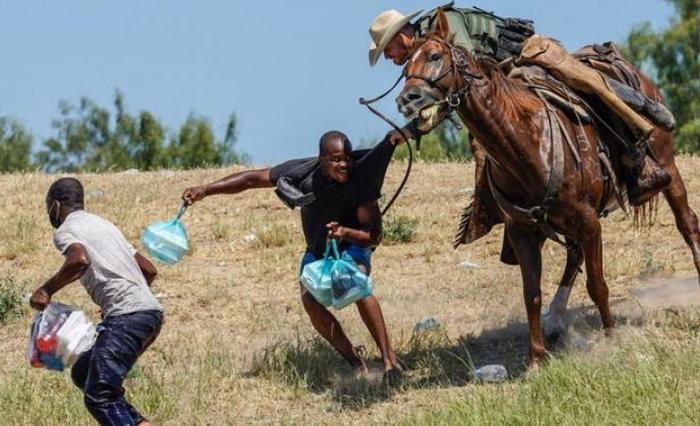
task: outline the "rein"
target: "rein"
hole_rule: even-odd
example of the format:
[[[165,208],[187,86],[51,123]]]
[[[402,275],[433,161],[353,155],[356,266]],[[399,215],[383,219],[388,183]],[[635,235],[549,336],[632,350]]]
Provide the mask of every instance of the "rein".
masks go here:
[[[437,76],[432,78],[416,74],[407,74],[405,67],[403,74],[407,81],[411,79],[416,79],[424,81],[432,88],[439,90],[445,98],[432,105],[440,105],[445,103],[449,106],[448,117],[461,103],[461,99],[470,89],[475,79],[483,79],[482,75],[474,73],[468,69],[468,61],[465,53],[458,49],[448,42],[436,37],[428,36],[426,40],[432,40],[441,44],[449,50],[450,54],[450,66]],[[447,91],[438,85],[441,80],[451,74],[453,75],[452,85]],[[459,87],[458,81],[460,78],[467,83]]]
[[[414,157],[412,148],[408,137],[402,128],[371,105],[372,104],[382,99],[392,92],[404,77],[402,73],[393,85],[386,91],[377,97],[367,100],[363,97],[359,98],[359,103],[365,106],[375,115],[387,123],[399,133],[406,143],[408,151],[408,162],[406,170],[400,184],[389,201],[381,211],[383,217],[394,203],[404,188],[410,175]],[[416,142],[417,148],[419,148],[420,140],[420,134],[416,134]]]

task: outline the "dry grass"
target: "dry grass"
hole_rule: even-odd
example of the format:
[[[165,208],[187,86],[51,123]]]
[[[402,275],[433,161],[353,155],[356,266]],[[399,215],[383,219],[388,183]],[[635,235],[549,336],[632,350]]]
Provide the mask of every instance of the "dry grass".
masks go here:
[[[154,288],[167,310],[167,321],[157,342],[143,357],[126,385],[133,402],[160,424],[295,423],[384,423],[402,420],[439,423],[460,421],[450,414],[429,414],[436,409],[454,410],[454,402],[482,398],[486,402],[495,393],[514,397],[531,383],[519,378],[501,387],[486,387],[469,383],[472,364],[503,362],[517,378],[522,372],[527,340],[519,270],[498,263],[502,229],[456,252],[449,247],[459,213],[467,200],[462,189],[474,186],[472,164],[417,164],[407,187],[391,214],[417,219],[415,238],[410,243],[380,246],[373,260],[376,293],[382,305],[392,337],[408,370],[406,382],[398,389],[384,389],[378,379],[355,383],[340,358],[316,338],[300,304],[296,276],[303,246],[298,213],[289,211],[270,190],[210,198],[188,211],[184,218],[191,240],[193,253],[174,268],[163,267]],[[68,376],[29,369],[23,355],[30,316],[29,312],[0,327],[0,412],[9,424],[92,424],[77,390],[73,389]],[[45,217],[43,197],[54,176],[35,174],[0,175],[4,206],[0,210],[0,276],[35,287],[58,267],[63,260],[51,244],[51,228]],[[86,188],[88,209],[113,221],[137,247],[142,229],[152,222],[175,216],[183,188],[218,178],[235,169],[168,172],[80,175]],[[676,229],[669,208],[662,202],[655,227],[639,231],[619,211],[604,221],[605,270],[612,301],[628,298],[632,288],[640,286],[640,275],[694,275],[690,253]],[[543,291],[548,302],[562,271],[565,257],[562,248],[548,242],[544,249]],[[354,343],[366,346],[376,368],[377,352],[356,311],[351,306],[337,314]],[[699,209],[700,161],[689,157],[678,159],[693,205]],[[576,326],[588,330],[599,323],[579,277],[570,305],[587,313],[588,320]],[[96,309],[76,283],[63,290],[56,299],[82,307],[96,318]],[[442,329],[424,336],[412,336],[413,324],[431,316],[441,322]],[[386,192],[394,190],[403,172],[403,164],[394,162],[388,174]],[[655,342],[665,338],[653,321],[633,330],[650,333]],[[696,342],[690,353],[700,353],[696,334],[682,328],[680,338]],[[479,264],[480,268],[467,270],[455,266],[464,259]]]

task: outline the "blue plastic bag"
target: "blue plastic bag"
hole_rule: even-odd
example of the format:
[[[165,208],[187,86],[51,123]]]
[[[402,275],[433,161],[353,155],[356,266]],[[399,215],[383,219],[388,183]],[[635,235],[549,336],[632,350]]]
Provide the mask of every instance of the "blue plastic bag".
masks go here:
[[[323,258],[308,264],[304,267],[301,276],[302,284],[318,302],[326,306],[331,306],[336,309],[341,309],[350,304],[372,295],[372,281],[370,277],[359,270],[354,260],[345,252],[341,258],[338,252],[336,240],[332,240],[327,246]]]
[[[171,221],[154,223],[147,227],[142,236],[142,244],[150,255],[159,261],[168,265],[173,265],[182,259],[182,258],[189,250],[187,234],[185,226],[179,221],[186,209],[186,205],[183,203],[176,217]]]

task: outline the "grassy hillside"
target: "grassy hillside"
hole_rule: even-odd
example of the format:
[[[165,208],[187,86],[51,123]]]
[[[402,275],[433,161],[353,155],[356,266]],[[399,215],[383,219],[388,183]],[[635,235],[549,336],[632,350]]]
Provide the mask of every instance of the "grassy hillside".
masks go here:
[[[587,422],[618,424],[697,424],[700,411],[699,316],[691,311],[672,309],[633,318],[623,309],[632,289],[649,285],[641,280],[657,276],[693,276],[690,252],[677,232],[668,207],[662,201],[655,227],[636,231],[631,220],[619,211],[604,220],[605,269],[614,311],[622,325],[613,338],[602,337],[598,320],[580,276],[571,299],[572,315],[569,342],[539,374],[524,377],[527,337],[519,269],[498,263],[502,229],[456,252],[449,247],[458,215],[473,184],[473,167],[468,164],[418,164],[403,195],[390,213],[398,224],[415,221],[416,235],[411,243],[383,244],[373,256],[376,294],[381,302],[393,341],[407,368],[405,384],[397,389],[382,388],[379,372],[369,381],[352,381],[343,362],[315,336],[299,302],[296,275],[303,248],[298,213],[289,211],[270,190],[210,198],[188,210],[184,220],[191,238],[192,253],[174,268],[162,267],[153,289],[167,310],[167,321],[157,342],[144,355],[126,384],[132,402],[159,424],[374,423],[573,424]],[[28,291],[42,283],[63,261],[51,244],[51,228],[44,212],[44,194],[56,175],[0,175],[3,203],[0,209],[0,300],[13,291]],[[92,424],[78,391],[71,386],[69,375],[31,369],[23,357],[31,314],[27,308],[0,326],[0,411],[2,424]],[[138,248],[141,231],[150,223],[175,215],[183,188],[217,178],[235,169],[170,172],[88,174],[79,176],[86,188],[86,208],[115,222]],[[544,249],[543,291],[548,304],[564,266],[564,250],[549,242]],[[375,368],[377,352],[353,306],[337,313],[353,342],[365,346]],[[514,378],[501,385],[480,385],[471,380],[472,365],[504,363]],[[694,206],[700,210],[700,160],[684,157],[678,161]],[[96,320],[98,311],[77,282],[60,292],[54,299],[81,307]],[[415,323],[433,317],[442,325],[432,333],[413,335]],[[390,167],[385,191],[392,192],[403,174],[402,162]],[[465,260],[479,265],[478,269],[463,269],[456,265]]]

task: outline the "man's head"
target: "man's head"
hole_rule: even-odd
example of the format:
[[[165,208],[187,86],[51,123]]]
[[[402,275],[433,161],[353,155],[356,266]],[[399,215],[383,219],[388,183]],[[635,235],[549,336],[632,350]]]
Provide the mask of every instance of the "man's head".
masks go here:
[[[371,66],[374,66],[382,53],[389,59],[398,65],[402,64],[406,59],[412,47],[415,34],[415,30],[409,21],[422,12],[422,10],[406,16],[393,9],[384,12],[377,16],[370,26],[369,31],[371,39],[369,54],[369,61]]]
[[[61,178],[54,182],[50,187],[46,196],[46,207],[49,220],[54,228],[58,228],[63,222],[68,214],[76,210],[82,210],[84,207],[84,190],[80,181],[74,178]]]
[[[352,145],[346,135],[339,131],[329,131],[322,135],[319,142],[319,159],[322,173],[328,178],[340,183],[348,182],[350,169],[353,165],[352,160]]]

